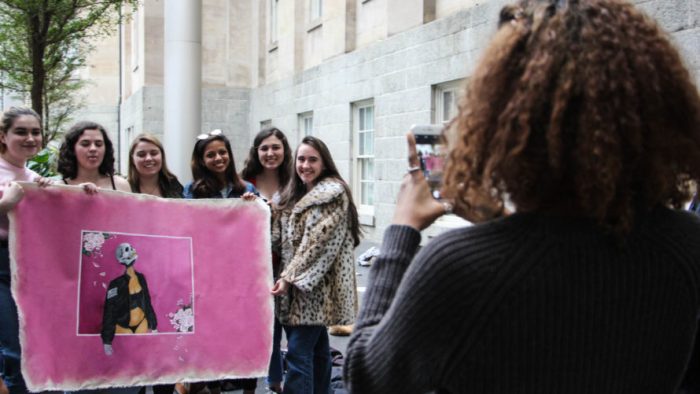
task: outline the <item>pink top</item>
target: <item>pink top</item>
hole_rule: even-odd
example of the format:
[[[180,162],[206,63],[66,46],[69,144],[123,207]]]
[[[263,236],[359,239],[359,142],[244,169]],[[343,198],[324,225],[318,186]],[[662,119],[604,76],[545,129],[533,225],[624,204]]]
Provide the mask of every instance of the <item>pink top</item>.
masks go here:
[[[33,171],[25,167],[18,167],[8,162],[0,156],[0,197],[5,189],[13,181],[33,181],[40,176]],[[8,238],[9,221],[7,215],[0,214],[0,239],[5,240]]]

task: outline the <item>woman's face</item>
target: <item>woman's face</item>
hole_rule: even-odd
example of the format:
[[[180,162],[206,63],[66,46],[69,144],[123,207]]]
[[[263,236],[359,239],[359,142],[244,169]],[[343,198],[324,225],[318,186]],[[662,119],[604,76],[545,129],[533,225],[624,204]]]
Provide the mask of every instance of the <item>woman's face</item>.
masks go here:
[[[324,166],[320,155],[318,151],[309,145],[303,144],[298,147],[296,162],[296,166],[295,164],[297,174],[304,184],[311,186],[315,185],[317,179],[321,174],[324,169]]]
[[[106,149],[104,138],[101,131],[97,129],[86,129],[79,138],[75,146],[75,153],[78,163],[79,168],[87,170],[94,170],[99,168],[104,158]]]
[[[203,160],[206,168],[210,171],[217,174],[224,174],[230,162],[230,158],[224,142],[220,140],[213,140],[206,145],[203,156]]]
[[[282,142],[278,137],[271,135],[262,141],[257,150],[258,158],[264,169],[275,170],[281,165],[284,159],[284,147]]]
[[[24,166],[25,162],[36,154],[42,146],[42,139],[41,126],[39,121],[34,115],[22,115],[17,117],[12,125],[6,133],[0,133],[0,140],[6,145],[7,149],[4,156],[12,163],[19,166]]]
[[[139,141],[135,147],[132,158],[135,168],[139,175],[143,177],[154,176],[158,174],[162,167],[162,155],[158,146],[150,142],[144,141]]]

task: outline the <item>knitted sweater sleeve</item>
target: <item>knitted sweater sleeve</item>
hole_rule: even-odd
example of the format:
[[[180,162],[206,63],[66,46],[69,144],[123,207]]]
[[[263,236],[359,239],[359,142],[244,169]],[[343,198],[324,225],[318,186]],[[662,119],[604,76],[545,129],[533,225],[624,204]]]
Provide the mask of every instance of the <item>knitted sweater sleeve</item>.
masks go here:
[[[445,355],[449,354],[450,341],[437,332],[432,332],[429,323],[441,319],[440,312],[434,313],[446,300],[440,300],[439,284],[432,269],[441,257],[424,250],[411,262],[420,241],[420,233],[411,227],[393,225],[386,230],[380,257],[373,265],[367,292],[352,336],[349,343],[345,364],[344,377],[350,391],[356,393],[426,392],[438,386],[437,380],[443,369]]]

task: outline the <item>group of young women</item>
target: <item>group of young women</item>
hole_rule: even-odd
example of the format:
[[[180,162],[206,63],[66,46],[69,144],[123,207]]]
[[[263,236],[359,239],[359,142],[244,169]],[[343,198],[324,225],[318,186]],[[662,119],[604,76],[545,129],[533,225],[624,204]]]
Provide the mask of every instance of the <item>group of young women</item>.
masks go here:
[[[7,213],[21,200],[24,191],[15,181],[35,181],[45,187],[53,182],[81,186],[89,195],[105,189],[148,194],[165,198],[241,198],[248,200],[263,198],[268,201],[272,211],[273,269],[275,280],[271,290],[276,299],[273,349],[267,381],[270,391],[290,393],[330,392],[331,362],[327,326],[352,323],[356,313],[357,301],[352,253],[359,240],[360,232],[356,210],[349,188],[340,175],[325,144],[316,137],[304,137],[293,156],[285,134],[275,127],[258,132],[241,175],[236,170],[230,141],[219,129],[199,135],[194,143],[191,164],[193,181],[183,186],[168,169],[162,144],[156,137],[146,134],[138,135],[131,144],[127,180],[115,174],[113,146],[103,126],[92,122],[78,122],[68,131],[60,150],[58,165],[61,181],[50,181],[27,169],[25,163],[43,147],[40,117],[28,108],[11,108],[3,113],[0,129],[0,309],[0,350],[4,361],[3,376],[11,394],[24,393],[26,389],[20,372],[17,309],[10,292],[10,274],[7,239],[8,233]],[[283,376],[280,342],[283,327],[287,337],[287,375]],[[214,393],[221,389],[218,381],[190,385],[192,394],[205,385]],[[242,379],[237,382],[247,394],[255,392],[256,379]],[[173,384],[153,387],[156,394],[173,392]]]

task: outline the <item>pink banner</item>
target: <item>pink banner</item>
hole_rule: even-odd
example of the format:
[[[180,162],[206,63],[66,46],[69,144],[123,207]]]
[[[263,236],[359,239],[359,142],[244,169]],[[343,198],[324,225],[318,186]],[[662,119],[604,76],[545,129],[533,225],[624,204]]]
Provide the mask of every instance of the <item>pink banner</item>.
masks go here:
[[[273,305],[269,291],[272,281],[269,232],[269,209],[261,202],[247,202],[237,199],[215,200],[167,200],[139,194],[103,191],[91,197],[76,187],[54,186],[44,189],[23,182],[25,197],[10,215],[10,248],[13,277],[12,288],[20,313],[20,338],[23,351],[22,368],[29,390],[70,390],[242,377],[266,376],[271,348]]]

